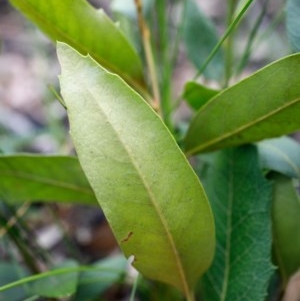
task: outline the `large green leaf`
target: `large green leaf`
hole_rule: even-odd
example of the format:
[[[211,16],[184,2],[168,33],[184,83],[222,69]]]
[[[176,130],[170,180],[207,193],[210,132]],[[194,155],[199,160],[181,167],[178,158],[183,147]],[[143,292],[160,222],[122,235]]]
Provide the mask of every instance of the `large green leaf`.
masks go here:
[[[68,202],[86,204],[97,204],[95,196],[82,170],[77,158],[65,156],[46,156],[24,154],[20,155],[6,155],[0,156],[0,196],[9,202],[16,203],[27,201],[47,201]]]
[[[102,10],[96,10],[84,0],[49,0],[45,1],[35,0],[10,0],[12,4],[22,12],[50,37],[55,41],[61,41],[69,44],[83,54],[89,53],[95,60],[107,68],[119,75],[138,90],[143,90],[144,84],[142,67],[140,59],[132,47],[118,28],[106,15]]]
[[[273,218],[274,245],[277,263],[279,267],[283,281],[286,285],[290,276],[300,268],[300,238],[299,234],[300,224],[300,200],[291,179],[278,173],[273,173],[269,176],[274,182],[274,193],[273,210],[272,214]]]
[[[239,145],[264,139],[278,136],[295,131],[300,128],[300,54],[296,54],[284,58],[262,69],[248,78],[229,88],[218,94],[201,108],[192,121],[185,140],[186,146],[187,154],[191,155],[199,152],[206,152],[226,147]]]
[[[288,37],[291,45],[294,51],[299,52],[300,50],[300,17],[299,19],[300,11],[300,1],[298,0],[289,0],[287,1],[286,14],[286,21]]]
[[[272,193],[271,186],[261,174],[256,150],[254,146],[249,145],[240,148],[223,150],[214,154],[215,159],[213,164],[208,169],[204,176],[203,182],[209,197],[215,218],[217,243],[216,253],[213,264],[203,278],[204,301],[264,301],[267,293],[268,284],[272,273],[271,254],[272,237],[271,220],[271,201]]]
[[[198,6],[193,0],[188,0],[190,1],[186,1],[186,11],[184,24],[183,29],[183,37],[187,51],[188,56],[195,66],[200,69],[204,63],[211,52],[218,42],[219,38],[215,27],[211,20],[202,12]],[[223,53],[219,50],[213,59],[204,71],[204,75],[208,78],[214,79],[221,80],[223,76],[224,67],[223,66]]]
[[[257,144],[261,165],[263,169],[275,171],[279,172],[286,175],[286,176],[298,178],[300,179],[300,144],[293,139],[289,137],[283,136],[283,137],[264,140]]]
[[[67,108],[73,140],[82,166],[95,192],[99,202],[126,257],[134,256],[133,265],[146,276],[174,285],[188,295],[198,278],[209,266],[213,257],[215,242],[213,217],[201,184],[174,140],[159,117],[141,97],[116,75],[109,73],[89,57],[84,57],[66,45],[59,43],[58,54],[62,69],[61,84],[62,92]]]

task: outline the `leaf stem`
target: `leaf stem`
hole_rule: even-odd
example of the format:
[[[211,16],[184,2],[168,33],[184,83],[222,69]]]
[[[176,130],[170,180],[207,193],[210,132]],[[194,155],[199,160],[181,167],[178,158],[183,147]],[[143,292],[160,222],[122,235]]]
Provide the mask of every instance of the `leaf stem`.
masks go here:
[[[235,27],[239,22],[246,12],[247,10],[254,0],[248,0],[244,7],[241,10],[237,16],[226,30],[223,36],[222,37],[213,49],[209,55],[206,60],[198,71],[194,77],[194,80],[196,80],[204,71],[224,42],[228,37],[231,33]]]
[[[155,65],[152,49],[151,45],[151,41],[150,32],[142,13],[142,0],[135,0],[135,4],[137,12],[139,28],[140,30],[143,45],[149,73],[150,80],[152,88],[153,97],[150,104],[157,113],[162,116],[161,108],[160,95],[159,87],[158,82]]]

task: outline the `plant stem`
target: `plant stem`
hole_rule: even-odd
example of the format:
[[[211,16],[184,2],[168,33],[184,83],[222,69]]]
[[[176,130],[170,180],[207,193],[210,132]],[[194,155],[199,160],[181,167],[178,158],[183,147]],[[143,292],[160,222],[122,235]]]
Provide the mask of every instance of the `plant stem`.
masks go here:
[[[130,297],[129,301],[133,301],[135,300],[135,296],[138,285],[139,279],[139,275],[138,273],[134,282],[130,296]]]
[[[274,28],[284,19],[285,15],[285,10],[284,5],[272,19],[267,28],[259,35],[257,39],[254,43],[255,46],[257,47],[258,44],[262,41],[269,37],[274,31]]]
[[[174,132],[173,125],[170,116],[172,110],[171,97],[171,87],[173,66],[172,58],[170,54],[170,49],[168,25],[167,11],[168,7],[167,5],[167,1],[156,1],[158,20],[159,46],[159,50],[160,58],[159,62],[161,78],[161,104],[164,121],[167,126],[171,132]]]
[[[251,49],[252,51],[254,41],[257,36],[258,31],[266,12],[269,1],[270,0],[266,0],[264,3],[260,13],[256,21],[255,22],[253,27],[249,35],[246,46],[241,59],[236,69],[236,75],[239,75],[242,71],[248,62],[251,54]]]
[[[0,231],[0,238],[8,232],[9,228],[13,227],[17,222],[19,218],[21,218],[27,211],[30,205],[30,203],[29,202],[25,202],[17,211],[15,215],[10,218],[6,223],[5,227],[1,228]]]
[[[34,257],[28,249],[27,245],[25,244],[21,238],[17,228],[13,225],[12,226],[8,226],[8,222],[5,217],[1,214],[0,217],[0,225],[1,225],[6,228],[7,234],[17,247],[27,267],[34,273],[39,273],[40,271],[39,267],[38,266],[35,261]]]
[[[231,33],[228,37],[226,42],[225,65],[225,79],[223,87],[226,88],[229,84],[232,72],[232,62],[234,55],[233,51],[234,51],[233,47],[234,41],[234,37],[233,39],[234,33],[233,35],[234,31],[233,29]],[[229,0],[228,6],[227,19],[227,27],[229,27],[232,22],[234,18],[235,8],[236,10],[237,1],[235,0]]]
[[[247,10],[254,0],[248,0],[247,2],[235,19],[234,19],[230,25],[226,30],[223,36],[222,37],[213,49],[206,60],[198,71],[194,77],[194,80],[198,78],[203,72],[211,61],[217,52],[231,33],[235,27],[239,22],[246,12]]]
[[[151,41],[150,32],[142,13],[142,0],[135,0],[135,4],[137,12],[138,20],[139,27],[142,39],[142,41],[145,53],[149,74],[152,89],[153,97],[153,98],[150,103],[154,110],[161,116],[162,116],[160,100],[160,94],[156,71],[154,59],[151,45]]]

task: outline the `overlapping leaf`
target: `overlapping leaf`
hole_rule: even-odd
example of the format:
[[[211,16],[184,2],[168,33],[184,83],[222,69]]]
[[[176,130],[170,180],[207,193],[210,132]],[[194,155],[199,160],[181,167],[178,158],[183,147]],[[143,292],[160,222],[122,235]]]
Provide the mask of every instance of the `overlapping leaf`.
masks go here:
[[[271,205],[272,193],[271,186],[261,174],[256,150],[254,146],[249,145],[240,148],[223,150],[214,154],[214,161],[205,174],[203,181],[215,216],[217,244],[216,254],[212,265],[203,278],[203,292],[205,301],[264,301],[267,294],[267,289],[272,272],[271,255],[272,238],[271,219]]]
[[[66,202],[86,204],[97,204],[95,196],[82,170],[77,158],[65,156],[46,156],[24,154],[20,155],[12,155],[0,156],[0,196],[9,202],[16,203],[27,201],[49,201]]]
[[[287,1],[286,14],[286,24],[288,36],[291,46],[292,47],[294,51],[299,52],[300,50],[300,17],[299,19],[300,11],[300,4],[299,0],[289,0]]]
[[[283,136],[283,137],[271,139],[263,140],[257,144],[261,165],[263,169],[275,171],[279,172],[289,177],[298,178],[300,179],[300,144],[293,139],[289,137]]]
[[[117,27],[106,15],[102,10],[96,10],[84,0],[49,0],[45,1],[35,0],[10,0],[12,4],[22,12],[50,37],[55,41],[60,41],[68,43],[78,51],[83,54],[89,53],[95,60],[107,68],[116,73],[141,92],[144,88],[144,84],[142,66],[139,57],[134,50],[125,37]]]
[[[185,86],[184,90],[183,97],[187,102],[194,110],[198,110],[213,97],[216,96],[219,92],[218,90],[212,89],[205,86],[197,83],[195,82],[188,82]]]
[[[278,136],[295,131],[300,128],[300,54],[296,54],[284,58],[262,69],[248,78],[220,93],[203,106],[198,112],[192,121],[185,140],[186,146],[187,154],[191,155],[200,152],[207,152],[226,147],[244,144]]]
[[[273,173],[270,177],[274,183],[274,197],[272,214],[273,218],[274,244],[276,259],[276,263],[278,264],[284,284],[286,285],[290,276],[300,268],[300,236],[298,235],[300,226],[300,200],[291,179],[278,173]]]
[[[141,97],[137,94],[117,76],[108,72],[89,57],[84,57],[66,45],[58,44],[58,53],[62,68],[61,84],[63,96],[66,104],[71,127],[71,132],[80,161],[91,185],[121,247],[127,257],[133,254],[134,258],[133,265],[145,276],[171,284],[180,289],[188,296],[198,278],[210,265],[214,251],[214,225],[211,211],[202,187],[187,161],[174,140],[161,120]]]

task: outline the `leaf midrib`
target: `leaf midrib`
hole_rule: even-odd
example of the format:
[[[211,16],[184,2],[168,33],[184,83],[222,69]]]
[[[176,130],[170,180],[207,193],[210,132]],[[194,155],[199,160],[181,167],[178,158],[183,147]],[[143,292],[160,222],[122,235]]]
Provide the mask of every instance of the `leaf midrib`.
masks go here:
[[[89,93],[92,99],[96,104],[100,111],[105,117],[120,142],[121,145],[125,151],[129,158],[132,165],[136,171],[144,187],[148,194],[150,200],[159,218],[158,219],[161,223],[164,230],[167,236],[175,262],[178,268],[179,276],[181,280],[182,286],[186,296],[189,296],[190,294],[189,286],[186,279],[184,270],[179,256],[178,257],[178,252],[172,235],[168,229],[168,224],[161,212],[160,208],[157,205],[155,201],[155,196],[152,192],[149,186],[140,169],[131,155],[130,149],[126,145],[122,140],[116,128],[114,127],[112,122],[110,122],[109,117],[100,105],[101,104],[97,101],[89,87],[85,86],[86,91]]]
[[[93,192],[89,189],[87,189],[78,185],[74,185],[66,182],[60,181],[58,181],[44,177],[40,176],[35,176],[31,174],[23,172],[17,171],[10,172],[8,171],[5,172],[1,171],[0,173],[0,177],[5,176],[22,179],[29,180],[35,182],[49,185],[54,187],[58,187],[75,191],[90,195],[93,195]]]
[[[281,106],[265,115],[261,116],[254,120],[239,127],[235,130],[228,132],[223,135],[211,140],[204,144],[200,144],[200,146],[194,148],[185,153],[187,154],[185,155],[189,156],[202,151],[208,148],[212,145],[216,144],[222,141],[227,139],[232,136],[238,134],[247,129],[253,125],[257,124],[272,116],[288,107],[293,105],[300,101],[300,98],[296,98],[296,99],[286,104]]]
[[[225,255],[224,278],[221,292],[220,301],[224,301],[226,300],[227,292],[229,281],[230,268],[231,250],[231,245],[232,223],[232,217],[234,196],[233,177],[233,164],[234,164],[232,160],[230,160],[228,185],[228,206],[226,212],[227,223],[226,224],[226,238]]]

